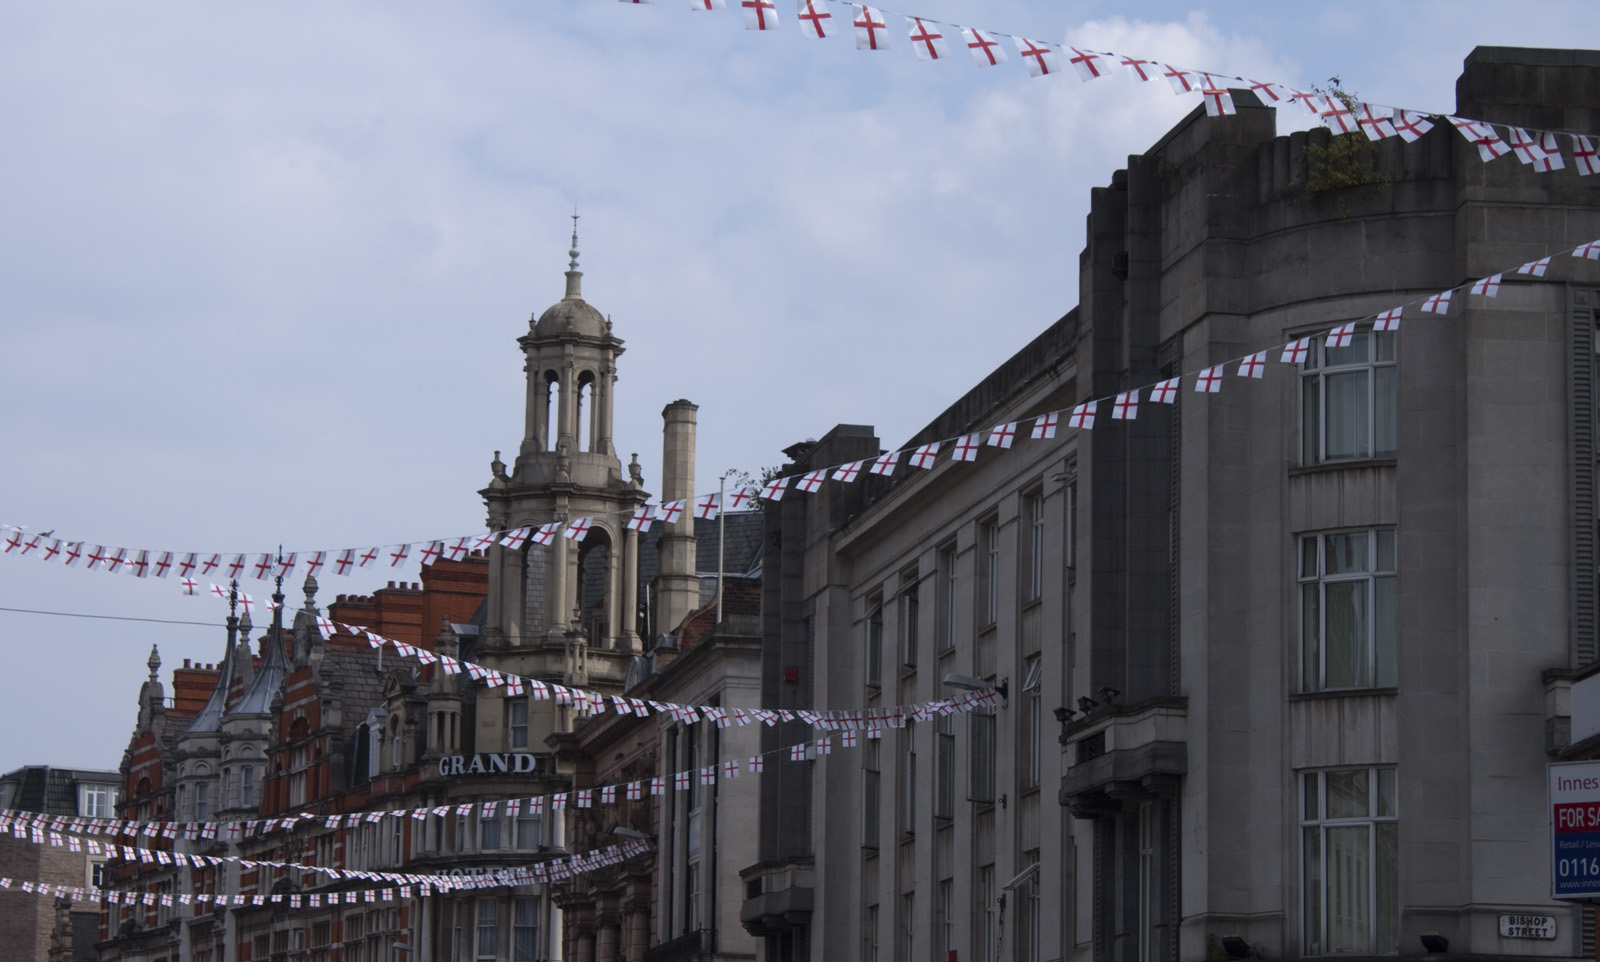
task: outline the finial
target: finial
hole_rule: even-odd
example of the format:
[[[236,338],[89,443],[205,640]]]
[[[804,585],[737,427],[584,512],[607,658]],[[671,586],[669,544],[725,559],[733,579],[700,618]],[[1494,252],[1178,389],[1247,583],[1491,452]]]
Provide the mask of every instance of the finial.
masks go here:
[[[239,626],[242,636],[242,640],[248,644],[252,627],[252,622],[250,618],[248,608],[239,619]]]
[[[235,617],[237,613],[238,601],[238,580],[235,578],[230,580],[228,600],[229,602],[229,620],[232,621]]]
[[[303,590],[305,597],[305,610],[311,610],[315,607],[314,597],[318,587],[318,583],[313,573],[308,572],[305,580],[303,584]]]
[[[157,680],[158,671],[161,664],[157,646],[153,644],[147,663],[149,670],[149,680],[153,682]]]
[[[578,245],[577,223],[580,218],[575,204],[573,216],[571,215],[573,222],[573,231],[569,255],[571,259],[569,263],[569,270],[576,271],[578,268],[578,258],[579,254]]]
[[[281,543],[277,553],[277,565],[278,573],[275,578],[275,586],[272,598],[280,611],[284,600],[284,596],[282,592],[282,586],[284,574],[284,561]]]

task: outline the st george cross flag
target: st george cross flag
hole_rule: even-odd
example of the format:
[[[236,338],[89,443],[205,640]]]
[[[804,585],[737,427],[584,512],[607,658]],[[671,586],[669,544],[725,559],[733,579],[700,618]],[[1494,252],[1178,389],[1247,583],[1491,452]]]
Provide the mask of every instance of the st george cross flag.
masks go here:
[[[1561,155],[1553,134],[1547,134],[1538,131],[1530,132],[1524,128],[1512,126],[1507,128],[1507,137],[1506,142],[1520,162],[1540,172],[1547,172],[1564,167],[1564,161]],[[1548,137],[1548,150],[1546,143]]]
[[[749,30],[776,30],[780,26],[774,0],[740,0],[740,4],[744,11],[745,27]]]
[[[1089,51],[1081,50],[1075,47],[1068,47],[1071,54],[1069,61],[1083,82],[1088,82],[1101,77],[1109,65],[1101,59],[1106,55]]]
[[[1237,372],[1238,376],[1259,379],[1264,376],[1266,351],[1261,351],[1247,356],[1241,361]]]
[[[1017,36],[1013,40],[1032,77],[1038,77],[1061,72],[1061,68],[1058,51],[1049,44]]]
[[[962,436],[955,444],[952,453],[953,460],[971,462],[977,460],[980,438],[980,434],[968,434]]]
[[[1326,346],[1330,348],[1344,348],[1351,345],[1354,334],[1355,322],[1347,322],[1332,329],[1327,336]]]
[[[638,781],[628,783],[625,787],[625,799],[632,801],[639,800],[642,796],[642,783]]]
[[[1396,307],[1380,313],[1374,321],[1374,331],[1381,332],[1397,330],[1400,323],[1403,307]]]
[[[1078,429],[1089,430],[1093,428],[1098,405],[1097,399],[1078,404],[1074,407],[1068,420],[1069,426]]]
[[[779,477],[767,482],[765,487],[761,488],[761,496],[769,501],[782,501],[784,492],[789,488],[789,478]]]
[[[910,40],[919,60],[929,61],[940,59],[949,55],[948,45],[943,35],[938,29],[936,24],[913,16],[906,16],[906,21]]]
[[[755,756],[750,756],[747,760],[747,771],[752,774],[761,774],[764,770],[764,756],[759,755]]]
[[[1156,69],[1158,65],[1153,61],[1140,59],[1125,55],[1119,57],[1118,64],[1124,66],[1130,75],[1139,82],[1147,82],[1157,75]]]
[[[704,520],[713,520],[718,516],[720,504],[720,493],[711,493],[701,497],[696,500],[694,512],[695,517]]]
[[[1008,422],[994,427],[990,431],[986,444],[1004,449],[1010,449],[1013,445],[1018,422]]]
[[[525,526],[516,528],[506,532],[499,542],[503,546],[515,551],[521,549],[528,539],[532,529]]]
[[[893,474],[899,461],[900,451],[892,451],[884,454],[875,459],[869,471],[870,474],[888,476]]]
[[[1396,133],[1408,143],[1414,143],[1424,134],[1431,130],[1433,125],[1426,114],[1402,109],[1395,112],[1391,122]]]
[[[1286,343],[1280,358],[1281,363],[1300,364],[1305,362],[1309,349],[1310,337],[1302,337]]]
[[[1551,261],[1551,257],[1547,256],[1538,260],[1526,263],[1517,269],[1517,273],[1529,275],[1537,277],[1544,277]]]
[[[1201,89],[1204,105],[1208,115],[1214,117],[1220,116],[1235,115],[1237,110],[1230,91],[1226,87],[1216,86],[1206,86]]]
[[[1392,122],[1393,110],[1388,107],[1362,102],[1357,104],[1355,112],[1358,125],[1369,140],[1378,141],[1390,136],[1395,136],[1397,132]]]
[[[1175,403],[1180,378],[1170,378],[1159,382],[1152,388],[1149,400],[1153,403],[1160,403],[1171,404]]]
[[[935,462],[940,446],[939,442],[930,442],[917,447],[911,457],[910,462],[913,466],[923,469],[931,469]]]
[[[1221,384],[1223,377],[1223,370],[1222,365],[1204,368],[1197,377],[1195,391],[1201,393],[1219,393],[1221,389]]]
[[[1595,142],[1588,136],[1574,134],[1570,136],[1572,140],[1575,164],[1578,174],[1584,176],[1600,173],[1600,151],[1596,147]]]
[[[1059,421],[1060,412],[1050,412],[1035,419],[1030,436],[1035,440],[1054,439]]]
[[[1439,293],[1432,295],[1426,299],[1421,307],[1421,311],[1439,314],[1448,314],[1453,290],[1446,290]]]
[[[569,522],[563,534],[567,539],[580,543],[586,536],[593,522],[593,518],[579,518]]]
[[[694,10],[701,10],[726,9],[725,0],[690,0],[690,8]]]
[[[816,38],[823,38],[836,34],[838,29],[833,16],[827,9],[826,0],[797,0],[797,15],[801,23],[802,34]]]
[[[856,461],[839,466],[830,477],[834,480],[849,484],[855,480],[864,466],[864,461]]]
[[[806,743],[801,742],[791,746],[789,757],[790,761],[803,761],[806,757]]]
[[[889,44],[886,20],[881,11],[864,4],[852,4],[854,13],[852,22],[855,29],[857,50],[879,50],[888,48]]]
[[[674,789],[677,791],[687,791],[691,786],[691,773],[687,771],[681,771],[674,774]]]
[[[1118,420],[1136,420],[1139,394],[1138,389],[1131,392],[1119,393],[1114,400],[1111,418]]]
[[[827,469],[821,469],[808,472],[796,483],[796,488],[807,493],[813,493],[821,487],[827,476]]]
[[[990,66],[1006,62],[1008,55],[998,41],[985,31],[975,28],[962,28],[961,35],[972,54],[976,63],[980,66]]]
[[[1582,245],[1573,250],[1572,256],[1576,258],[1581,258],[1593,260],[1600,260],[1600,238]]]
[[[741,486],[729,494],[728,511],[749,510],[753,507],[752,503],[758,494],[757,489],[751,486]]]
[[[1509,152],[1510,148],[1504,143],[1490,124],[1474,120],[1452,116],[1446,117],[1467,141],[1478,148],[1480,159],[1484,162],[1489,162]]]
[[[737,760],[729,759],[723,763],[722,770],[723,768],[722,777],[726,779],[737,778],[740,774],[739,766]]]
[[[1493,298],[1498,296],[1503,274],[1495,274],[1490,276],[1474,281],[1470,288],[1470,294]]]

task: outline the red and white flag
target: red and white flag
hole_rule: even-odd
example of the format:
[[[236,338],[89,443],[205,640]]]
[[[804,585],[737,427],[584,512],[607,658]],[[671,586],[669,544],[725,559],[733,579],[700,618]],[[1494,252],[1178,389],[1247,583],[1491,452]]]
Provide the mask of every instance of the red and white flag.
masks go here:
[[[1379,332],[1394,331],[1398,329],[1404,306],[1387,310],[1376,316],[1374,323],[1374,331]]]
[[[801,23],[802,34],[817,38],[824,38],[836,34],[838,29],[833,16],[827,9],[826,0],[797,0],[797,15]]]
[[[436,540],[428,542],[420,554],[420,560],[423,565],[430,565],[444,554],[444,542]]]
[[[864,465],[864,461],[855,461],[839,466],[832,475],[832,479],[845,483],[850,483],[856,480]]]
[[[66,550],[63,557],[63,564],[67,567],[75,567],[78,561],[83,555],[83,550],[84,546],[82,542],[69,542],[66,546]]]
[[[1397,134],[1408,143],[1414,143],[1423,135],[1432,129],[1433,125],[1427,114],[1402,109],[1395,111],[1390,123]]]
[[[1600,260],[1600,239],[1581,245],[1572,251],[1572,257],[1594,260]]]
[[[1421,311],[1439,314],[1448,314],[1450,302],[1453,290],[1446,290],[1439,293],[1432,295],[1426,299],[1421,307]]]
[[[910,463],[915,467],[923,469],[931,469],[934,465],[940,446],[939,442],[930,442],[917,447],[910,459]]]
[[[277,560],[277,569],[276,573],[277,577],[286,579],[290,578],[297,564],[297,551],[286,556],[280,555]]]
[[[1340,325],[1331,330],[1327,337],[1326,346],[1330,348],[1344,348],[1350,346],[1353,340],[1355,322],[1351,321]]]
[[[514,551],[520,550],[527,541],[532,529],[526,525],[508,531],[501,537],[499,543],[503,546]]]
[[[1075,405],[1067,421],[1070,427],[1078,429],[1089,430],[1093,428],[1099,400],[1092,400]]]
[[[267,553],[262,553],[253,567],[255,580],[266,580],[271,576],[275,563],[273,557]]]
[[[1297,104],[1313,115],[1320,117],[1325,108],[1324,97],[1314,92],[1291,89],[1289,101]]]
[[[962,37],[972,54],[976,63],[980,66],[990,66],[1006,62],[1009,58],[1001,44],[985,31],[975,28],[962,28],[961,33]]]
[[[1547,256],[1535,261],[1529,262],[1518,268],[1517,273],[1539,277],[1544,277],[1551,261],[1551,256]]]
[[[148,578],[150,565],[147,549],[139,549],[134,557],[130,562],[130,574],[140,578]]]
[[[952,450],[952,460],[969,462],[976,461],[981,441],[979,434],[967,434],[958,439]]]
[[[1168,81],[1175,94],[1180,94],[1192,92],[1197,89],[1194,85],[1191,72],[1163,63],[1161,76]]]
[[[647,503],[636,508],[626,525],[627,528],[636,531],[647,531],[655,517],[655,505]]]
[[[1176,377],[1160,381],[1152,387],[1149,400],[1154,403],[1174,404],[1181,379]]]
[[[1160,65],[1153,61],[1138,59],[1131,56],[1123,56],[1118,59],[1118,64],[1125,67],[1130,75],[1140,82],[1147,82],[1158,75],[1158,69]]]
[[[575,542],[581,542],[586,536],[594,520],[586,517],[573,520],[569,522],[566,529],[563,533],[566,538]]]
[[[185,577],[180,580],[180,588],[185,595],[192,596],[197,595],[198,591],[198,582],[191,578]]]
[[[1022,58],[1027,65],[1030,77],[1038,77],[1061,72],[1061,68],[1058,50],[1049,44],[1020,37],[1013,37],[1014,42]]]
[[[1309,351],[1310,337],[1302,337],[1286,343],[1280,358],[1281,363],[1298,364],[1304,363]]]
[[[740,774],[738,760],[730,759],[723,763],[722,768],[722,777],[725,779],[737,778]]]
[[[398,568],[408,560],[409,554],[410,544],[397,545],[394,550],[388,553],[391,560],[390,564],[392,568]]]
[[[792,761],[804,761],[806,757],[807,744],[803,742],[791,745],[789,759]]]
[[[796,488],[806,493],[813,493],[819,489],[826,479],[828,469],[818,469],[806,473],[796,484]]]
[[[1249,89],[1256,94],[1263,104],[1270,105],[1288,101],[1291,93],[1287,87],[1274,82],[1264,82],[1248,80]]]
[[[1200,393],[1219,393],[1221,389],[1221,384],[1223,377],[1223,370],[1222,365],[1204,368],[1198,375],[1195,390]]]
[[[774,0],[740,0],[740,4],[744,11],[745,26],[747,30],[776,30],[779,26],[779,19],[777,14]]]
[[[535,532],[530,540],[542,546],[549,546],[561,527],[561,522],[555,521],[540,526]]]
[[[1208,86],[1201,89],[1204,105],[1208,116],[1216,117],[1236,114],[1237,110],[1230,91],[1224,87],[1216,87]]]
[[[462,561],[471,554],[470,537],[462,537],[458,539],[447,548],[447,553],[451,561]]]
[[[886,19],[879,10],[864,4],[852,4],[854,12],[852,23],[855,29],[857,50],[876,50],[887,49],[889,45]]]
[[[1030,436],[1034,440],[1054,439],[1059,421],[1060,411],[1047,413],[1035,419]]]
[[[787,487],[788,478],[780,476],[772,479],[767,482],[762,491],[762,498],[773,501],[781,501]]]
[[[320,570],[326,563],[326,551],[318,551],[313,553],[307,564],[308,575],[315,577]]]
[[[658,517],[666,524],[674,524],[680,520],[686,508],[687,500],[680,499],[661,504],[658,510]]]
[[[1483,296],[1491,298],[1497,297],[1502,281],[1502,274],[1496,274],[1474,281],[1470,288],[1470,293],[1474,295]]]
[[[1241,361],[1237,370],[1237,376],[1258,379],[1264,376],[1266,351],[1261,351],[1247,356]]]
[[[875,459],[869,471],[870,474],[886,476],[891,476],[896,469],[901,451],[892,451],[884,454]]]
[[[751,502],[757,497],[757,489],[751,486],[741,486],[730,493],[727,510],[732,511],[748,510],[751,506]]]
[[[705,520],[713,520],[718,516],[720,503],[720,493],[711,493],[701,497],[696,500],[694,512],[694,517]]]
[[[206,561],[202,563],[200,574],[203,576],[209,576],[214,571],[221,567],[221,556],[217,553],[213,553]]]
[[[1336,134],[1354,133],[1358,128],[1355,111],[1341,99],[1337,96],[1328,96],[1326,100],[1326,106],[1320,117],[1322,124]]]
[[[1600,153],[1591,137],[1573,134],[1569,135],[1572,140],[1575,165],[1579,175],[1584,176],[1600,173]]]
[[[1004,449],[1010,449],[1013,444],[1017,428],[1019,422],[1009,422],[995,426],[990,430],[986,444]]]
[[[1389,107],[1361,102],[1356,105],[1356,118],[1359,128],[1365,133],[1369,140],[1376,141],[1398,134],[1392,120],[1394,111]]]
[[[1083,82],[1087,82],[1100,78],[1110,66],[1102,59],[1109,55],[1081,50],[1075,47],[1069,47],[1071,54],[1069,61]]]
[[[948,44],[943,35],[934,24],[914,16],[906,16],[906,21],[910,40],[919,60],[931,61],[949,56]]]
[[[1467,141],[1478,148],[1480,159],[1484,162],[1489,162],[1507,153],[1511,150],[1498,135],[1491,124],[1474,120],[1452,116],[1446,117]]]
[[[1531,167],[1537,171],[1546,172],[1564,168],[1564,163],[1554,134],[1536,131],[1530,132],[1520,127],[1508,127],[1507,143],[1520,162]]]
[[[694,10],[720,10],[726,8],[725,0],[690,0],[690,8]]]
[[[759,755],[755,756],[750,756],[747,760],[747,771],[751,774],[761,774],[764,770],[764,756]]]
[[[1136,420],[1139,395],[1138,389],[1130,392],[1120,393],[1115,397],[1111,414],[1112,418],[1116,420]]]

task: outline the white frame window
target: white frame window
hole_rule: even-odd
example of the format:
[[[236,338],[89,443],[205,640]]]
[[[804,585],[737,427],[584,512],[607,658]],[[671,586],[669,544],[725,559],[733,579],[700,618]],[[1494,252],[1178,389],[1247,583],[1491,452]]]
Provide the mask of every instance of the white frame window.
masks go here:
[[[1394,457],[1396,453],[1396,353],[1394,332],[1355,332],[1348,347],[1329,347],[1325,336],[1313,337],[1301,368],[1302,464],[1311,465],[1357,459]]]
[[[115,817],[115,807],[121,792],[113,785],[102,785],[84,784],[79,786],[79,813],[80,817],[109,818]]]
[[[524,749],[528,747],[529,729],[529,705],[525,698],[516,698],[509,701],[509,715],[508,719],[510,748],[515,749]]]
[[[957,549],[953,542],[939,548],[937,562],[940,579],[939,586],[942,595],[938,600],[939,617],[941,622],[937,627],[939,652],[943,653],[954,650],[956,643],[956,602],[958,583],[956,567],[957,561]]]
[[[899,629],[901,645],[901,659],[904,669],[915,669],[918,664],[920,641],[920,585],[917,568],[911,568],[901,574],[901,590],[899,598]]]
[[[1302,927],[1305,955],[1392,954],[1399,950],[1399,930],[1397,771],[1393,766],[1301,772],[1300,780],[1302,843]]]
[[[865,658],[865,684],[869,687],[881,687],[882,677],[882,657],[884,624],[883,615],[883,597],[881,592],[877,592],[868,598],[867,603]]]
[[[494,962],[499,959],[499,926],[498,903],[494,898],[479,898],[476,903],[476,958],[485,962]]]
[[[1301,690],[1307,692],[1329,690],[1396,687],[1397,579],[1396,533],[1393,528],[1308,534],[1299,539],[1298,561],[1301,592]]]
[[[513,933],[511,962],[536,962],[539,957],[539,907],[537,898],[520,897],[513,900]]]
[[[1021,695],[1021,732],[1018,767],[1021,787],[1026,790],[1038,787],[1041,780],[1042,754],[1042,655],[1031,655],[1024,661],[1024,679]]]
[[[1045,527],[1044,497],[1042,491],[1034,490],[1023,497],[1023,519],[1028,526],[1028,539],[1027,552],[1023,559],[1026,567],[1023,583],[1024,593],[1022,600],[1027,603],[1039,600],[1043,594]]]
[[[996,623],[998,614],[999,580],[1000,529],[997,519],[991,518],[979,524],[978,562],[979,566],[977,623],[979,628],[985,628]]]

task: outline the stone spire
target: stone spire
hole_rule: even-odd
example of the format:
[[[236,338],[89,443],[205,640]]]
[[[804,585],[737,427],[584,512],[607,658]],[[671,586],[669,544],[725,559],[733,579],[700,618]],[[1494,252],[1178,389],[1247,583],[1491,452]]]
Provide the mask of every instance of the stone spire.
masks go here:
[[[152,644],[152,649],[147,662],[147,666],[149,670],[149,681],[156,682],[161,662],[159,655],[157,646]]]

